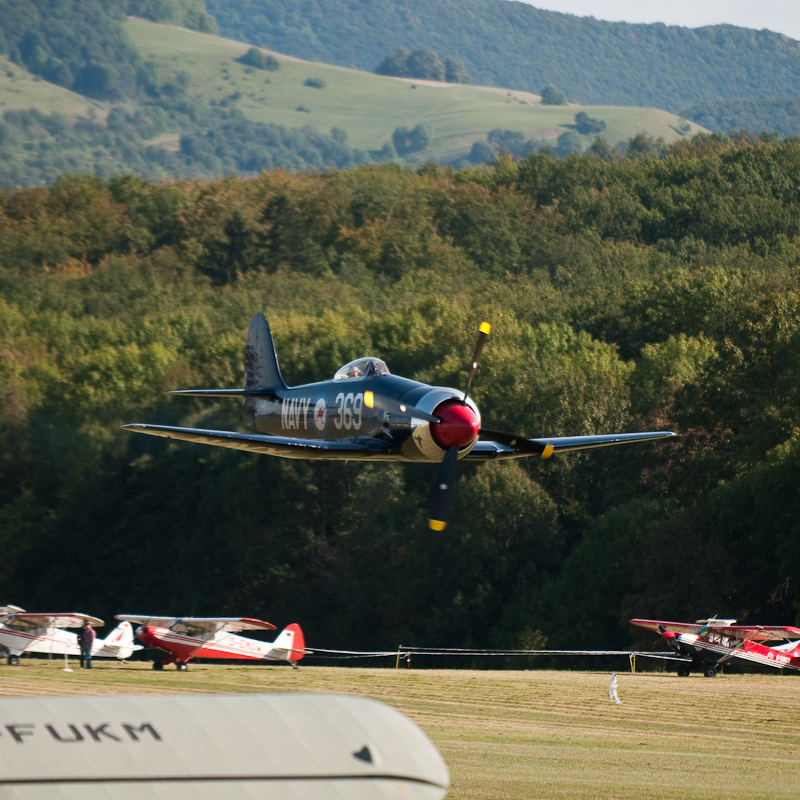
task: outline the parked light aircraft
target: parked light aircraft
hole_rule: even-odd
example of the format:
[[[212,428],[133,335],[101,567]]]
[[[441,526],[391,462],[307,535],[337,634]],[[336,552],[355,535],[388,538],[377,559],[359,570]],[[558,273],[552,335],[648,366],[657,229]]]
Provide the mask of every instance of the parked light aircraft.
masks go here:
[[[9,665],[18,665],[20,653],[43,653],[55,655],[80,656],[80,648],[77,635],[63,629],[68,628],[80,628],[86,620],[94,627],[104,626],[103,620],[82,613],[32,613],[15,606],[0,606],[0,648],[6,652]],[[96,638],[92,648],[92,658],[101,657],[124,659],[143,647],[134,644],[133,631],[131,624],[124,621],[104,639]]]
[[[735,625],[736,620],[719,620],[715,618],[691,623],[685,623],[640,619],[632,619],[631,624],[660,633],[668,645],[681,659],[677,675],[688,676],[692,670],[701,671],[707,677],[714,677],[724,664],[737,660],[742,662],[784,669],[800,670],[800,628],[791,626],[771,626]],[[777,643],[768,646],[765,642]]]
[[[259,433],[242,433],[135,423],[122,426],[129,431],[290,458],[302,459],[440,462],[429,525],[440,532],[446,525],[458,460],[470,463],[534,456],[549,458],[552,453],[674,437],[670,431],[528,439],[524,437],[484,428],[478,408],[468,395],[484,344],[492,327],[486,322],[481,324],[464,391],[429,385],[390,374],[388,367],[378,358],[370,356],[357,359],[340,368],[330,380],[289,388],[282,378],[269,325],[260,312],[251,319],[245,354],[244,389],[196,389],[175,391],[171,394],[211,398],[242,397],[245,424]]]
[[[249,618],[204,618],[156,616],[116,615],[117,619],[140,624],[135,634],[144,645],[163,650],[167,655],[153,663],[153,669],[159,670],[174,662],[178,670],[187,670],[189,658],[242,659],[288,661],[295,667],[304,654],[304,638],[300,626],[294,623],[287,626],[272,643],[264,642],[232,634],[246,630],[276,630],[275,626],[268,622]]]

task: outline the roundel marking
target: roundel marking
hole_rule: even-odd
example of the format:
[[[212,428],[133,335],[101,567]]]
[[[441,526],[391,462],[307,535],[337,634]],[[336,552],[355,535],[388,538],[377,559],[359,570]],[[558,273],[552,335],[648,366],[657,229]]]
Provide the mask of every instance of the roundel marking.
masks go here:
[[[316,401],[314,408],[314,424],[319,432],[323,432],[325,428],[327,419],[327,405],[324,395]]]

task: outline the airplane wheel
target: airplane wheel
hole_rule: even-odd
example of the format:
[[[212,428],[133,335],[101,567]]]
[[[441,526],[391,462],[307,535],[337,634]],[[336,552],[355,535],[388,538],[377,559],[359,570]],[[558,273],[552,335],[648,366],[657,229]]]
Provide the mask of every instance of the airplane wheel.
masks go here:
[[[704,668],[704,676],[708,678],[712,678],[716,676],[718,672],[718,669],[716,665],[706,665]]]
[[[178,671],[184,671],[188,670],[188,664],[184,662],[178,662],[176,666]]]
[[[8,664],[11,666],[18,666],[19,664],[19,657],[15,655],[9,655],[8,658]]]
[[[681,677],[688,677],[690,674],[690,668],[687,666],[681,666],[683,667],[679,667],[677,671],[677,675]]]
[[[160,661],[154,661],[152,667],[155,670],[163,670],[163,663]]]

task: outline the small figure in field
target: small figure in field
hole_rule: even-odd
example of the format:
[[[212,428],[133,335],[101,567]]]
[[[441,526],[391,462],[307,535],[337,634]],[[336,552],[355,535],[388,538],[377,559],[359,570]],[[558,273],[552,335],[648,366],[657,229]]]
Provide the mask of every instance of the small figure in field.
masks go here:
[[[618,696],[617,692],[617,688],[618,684],[616,672],[612,672],[612,679],[609,688],[609,699],[614,701],[618,704],[622,704]]]
[[[81,666],[90,669],[92,668],[91,659],[93,646],[96,636],[95,632],[88,620],[85,620],[79,636],[80,647],[81,651]]]

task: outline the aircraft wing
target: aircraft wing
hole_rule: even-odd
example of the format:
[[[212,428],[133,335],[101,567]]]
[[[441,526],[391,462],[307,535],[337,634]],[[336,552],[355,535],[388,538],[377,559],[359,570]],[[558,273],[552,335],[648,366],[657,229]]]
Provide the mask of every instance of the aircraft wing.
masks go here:
[[[636,626],[644,628],[660,634],[659,627],[671,632],[684,633],[694,633],[700,626],[698,622],[690,623],[672,622],[668,621],[639,619],[633,619],[629,622]]]
[[[116,619],[125,620],[147,626],[154,625],[168,627],[176,631],[183,631],[200,628],[211,633],[216,633],[221,631],[236,632],[247,630],[275,630],[276,626],[268,622],[252,618],[204,618],[182,617],[147,616],[126,615],[116,615]]]
[[[671,438],[677,435],[670,431],[654,431],[650,432],[562,437],[549,437],[533,439],[521,439],[518,445],[514,446],[489,439],[480,439],[465,458],[466,461],[482,461],[498,459],[518,458],[536,455],[547,457],[554,453],[602,447]]]
[[[713,632],[754,642],[776,641],[786,639],[800,639],[800,628],[792,626],[758,626],[735,625],[731,626],[713,626]]]
[[[26,624],[33,628],[75,628],[82,627],[84,621],[88,621],[92,627],[104,626],[104,620],[80,613],[44,613],[22,612],[13,615],[16,622]]]
[[[202,618],[180,617],[171,628],[176,631],[200,628],[212,633],[223,632],[238,632],[246,630],[276,630],[276,626],[268,622],[251,618]]]
[[[776,641],[786,639],[800,639],[800,628],[792,626],[767,626],[715,624],[711,622],[709,630],[715,633],[739,639],[744,639],[755,642]],[[631,619],[631,624],[659,633],[659,626],[668,631],[682,633],[694,633],[700,628],[702,623],[679,623],[666,621],[639,619]]]
[[[353,459],[363,459],[390,454],[394,452],[393,446],[385,441],[369,437],[361,437],[347,441],[338,441],[307,439],[188,428],[134,423],[121,426],[125,430],[159,437],[175,439],[288,458],[332,460]]]
[[[141,615],[143,616],[122,614],[120,615],[115,615],[115,619],[135,623],[146,626],[156,626],[169,627],[171,623],[176,620],[176,616],[151,616]]]
[[[450,782],[447,766],[422,729],[393,708],[366,698],[325,694],[246,694],[234,694],[0,698],[0,722],[4,755],[0,760],[0,793],[5,798],[91,798],[196,800],[200,798],[312,798],[316,800],[443,800]],[[80,721],[81,736],[64,737]],[[89,739],[88,731],[108,744],[104,747]],[[25,744],[11,744],[14,734]],[[74,743],[65,749],[64,740]]]

